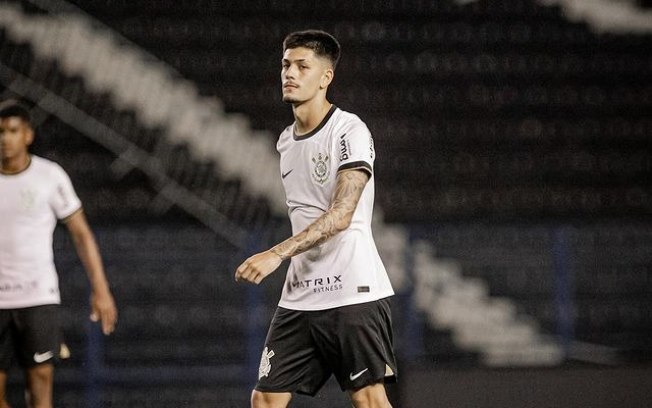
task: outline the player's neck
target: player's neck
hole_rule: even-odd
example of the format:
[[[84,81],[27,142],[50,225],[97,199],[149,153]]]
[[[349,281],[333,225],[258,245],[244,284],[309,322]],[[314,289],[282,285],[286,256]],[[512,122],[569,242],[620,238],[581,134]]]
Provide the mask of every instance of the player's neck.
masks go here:
[[[10,158],[2,158],[0,172],[7,175],[16,174],[21,172],[28,168],[31,162],[31,157],[28,153],[24,153]]]
[[[293,105],[293,112],[295,120],[295,132],[299,135],[308,133],[317,128],[329,111],[332,105],[329,101],[325,99],[312,100],[298,105]]]

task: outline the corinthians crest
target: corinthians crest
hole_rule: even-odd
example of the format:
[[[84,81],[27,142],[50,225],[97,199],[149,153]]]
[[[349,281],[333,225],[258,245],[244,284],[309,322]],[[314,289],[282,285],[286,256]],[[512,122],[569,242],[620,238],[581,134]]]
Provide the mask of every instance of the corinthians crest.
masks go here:
[[[271,369],[271,364],[270,360],[275,354],[273,350],[268,351],[268,347],[265,347],[262,354],[259,369],[259,379],[263,378],[268,376]]]
[[[35,207],[37,194],[35,190],[31,189],[23,189],[20,193],[20,210],[27,211],[31,210]]]
[[[312,161],[314,164],[312,175],[313,178],[317,183],[322,184],[329,178],[330,170],[328,164],[329,156],[326,154],[318,153],[316,156],[312,157]]]

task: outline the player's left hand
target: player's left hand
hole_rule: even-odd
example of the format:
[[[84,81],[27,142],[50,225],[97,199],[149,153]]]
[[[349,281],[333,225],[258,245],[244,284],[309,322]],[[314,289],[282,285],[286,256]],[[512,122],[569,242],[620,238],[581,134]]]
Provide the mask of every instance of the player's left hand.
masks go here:
[[[110,292],[104,293],[97,293],[93,292],[90,299],[91,309],[90,320],[95,322],[101,321],[102,330],[105,335],[109,335],[114,331],[118,315],[114,300]]]
[[[265,278],[279,267],[282,262],[281,257],[277,254],[269,250],[254,255],[245,260],[237,269],[235,275],[235,281],[244,281],[256,284],[260,284],[264,278]]]

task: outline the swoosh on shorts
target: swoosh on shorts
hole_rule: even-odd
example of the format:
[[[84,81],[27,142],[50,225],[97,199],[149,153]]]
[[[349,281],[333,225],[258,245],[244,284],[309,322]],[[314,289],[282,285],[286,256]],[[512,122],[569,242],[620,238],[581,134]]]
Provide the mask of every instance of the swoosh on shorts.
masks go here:
[[[349,377],[351,381],[353,381],[360,377],[363,374],[367,371],[368,371],[368,368],[365,368],[365,369],[355,374],[351,373],[350,373]]]
[[[54,357],[54,353],[51,351],[46,351],[48,352],[40,353],[34,353],[33,358],[36,363],[42,363]]]

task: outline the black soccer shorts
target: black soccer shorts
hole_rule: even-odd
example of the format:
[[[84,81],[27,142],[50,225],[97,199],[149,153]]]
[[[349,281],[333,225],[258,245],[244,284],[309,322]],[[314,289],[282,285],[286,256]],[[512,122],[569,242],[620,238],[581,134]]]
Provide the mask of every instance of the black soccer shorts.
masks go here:
[[[52,363],[58,359],[61,341],[61,330],[59,320],[58,305],[44,305],[32,307],[15,309],[0,309],[0,371],[7,371],[11,366],[15,357],[21,366],[27,368],[46,363]]]
[[[290,310],[278,307],[272,320],[261,359],[256,390],[263,392],[293,392],[315,396],[331,375],[335,376],[342,390],[355,390],[365,386],[381,382],[395,382],[397,373],[393,345],[390,303],[389,298],[376,301],[319,311],[302,311]]]

